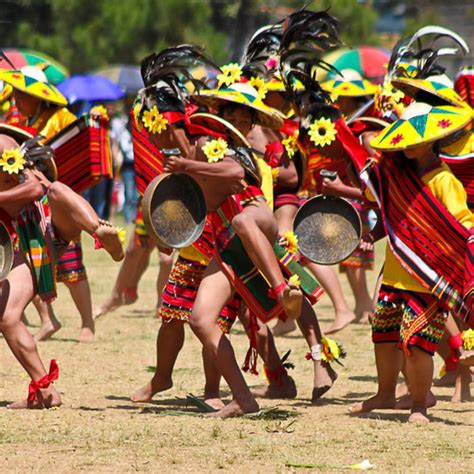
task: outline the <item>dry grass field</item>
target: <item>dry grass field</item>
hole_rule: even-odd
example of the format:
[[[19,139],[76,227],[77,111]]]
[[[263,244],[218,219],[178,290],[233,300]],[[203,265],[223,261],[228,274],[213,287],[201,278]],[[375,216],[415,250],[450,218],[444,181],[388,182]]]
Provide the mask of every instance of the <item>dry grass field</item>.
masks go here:
[[[151,403],[136,405],[128,399],[132,392],[151,377],[149,366],[155,365],[155,337],[160,323],[154,316],[154,281],[158,268],[155,254],[141,284],[139,301],[133,305],[124,307],[98,320],[96,343],[78,344],[79,318],[65,286],[60,286],[60,297],[54,307],[64,327],[50,341],[39,343],[39,349],[44,361],[56,357],[60,366],[60,378],[56,384],[63,397],[63,406],[58,409],[39,411],[8,411],[6,404],[26,396],[29,380],[10,352],[4,340],[0,340],[0,472],[69,472],[74,471],[101,472],[159,471],[166,472],[287,472],[306,471],[287,464],[316,464],[312,471],[343,472],[347,466],[367,459],[376,466],[375,472],[473,472],[472,440],[474,404],[450,404],[451,389],[434,389],[439,403],[431,412],[433,422],[427,426],[410,426],[405,423],[408,414],[394,411],[378,412],[362,418],[353,418],[347,414],[347,405],[371,395],[376,388],[376,376],[369,326],[353,325],[336,336],[348,352],[344,367],[337,367],[339,379],[317,406],[310,405],[312,382],[312,364],[305,360],[306,345],[297,333],[276,340],[281,354],[291,348],[291,361],[297,366],[292,372],[298,387],[298,398],[291,401],[261,400],[262,412],[257,416],[225,420],[207,418],[185,403],[187,393],[202,395],[203,381],[199,343],[188,329],[185,345],[178,360],[172,389],[155,397]],[[91,239],[85,237],[86,259],[95,304],[102,302],[112,287],[118,268],[103,251],[93,251]],[[238,325],[232,333],[232,340],[239,360],[243,361],[247,346],[247,339]],[[325,296],[316,309],[323,327],[330,325],[333,309]],[[253,387],[264,386],[263,376],[247,376],[248,383]],[[33,333],[38,329],[38,318],[30,307],[28,315]],[[349,300],[353,302],[346,279],[341,277]],[[378,248],[378,268],[384,253]],[[371,272],[370,281],[372,286],[377,272]],[[223,386],[226,400],[230,395]],[[437,357],[436,370],[441,365]]]

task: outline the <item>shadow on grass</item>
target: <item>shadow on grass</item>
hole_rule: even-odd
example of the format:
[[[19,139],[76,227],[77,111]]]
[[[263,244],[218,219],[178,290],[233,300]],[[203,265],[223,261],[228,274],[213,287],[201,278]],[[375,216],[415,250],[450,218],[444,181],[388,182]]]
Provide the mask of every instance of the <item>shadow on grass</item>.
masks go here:
[[[377,376],[373,376],[367,375],[359,376],[355,375],[357,376],[348,376],[349,380],[359,381],[366,382],[376,382],[377,380]]]
[[[6,406],[10,404],[14,402],[10,401],[0,401],[0,407],[8,407]]]
[[[407,423],[409,417],[409,413],[408,411],[393,413],[389,413],[373,411],[368,413],[354,414],[347,413],[346,416],[350,418],[371,419],[396,422]],[[452,421],[453,420],[447,420],[436,416],[428,415],[430,422],[442,423],[448,426],[472,426],[472,424]]]
[[[79,405],[78,410],[85,411],[101,412],[107,410],[104,408],[90,407],[84,406],[80,406]]]

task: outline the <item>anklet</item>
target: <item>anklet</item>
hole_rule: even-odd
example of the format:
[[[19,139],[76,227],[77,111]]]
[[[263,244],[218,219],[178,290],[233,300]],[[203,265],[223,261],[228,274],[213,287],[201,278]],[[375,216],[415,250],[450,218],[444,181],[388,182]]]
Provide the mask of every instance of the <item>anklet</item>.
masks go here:
[[[268,296],[272,298],[276,299],[277,294],[283,292],[287,285],[286,282],[283,282],[276,287],[274,288],[270,288],[268,291]]]
[[[28,401],[33,402],[38,391],[38,390],[46,388],[54,381],[58,379],[59,373],[59,368],[57,363],[55,359],[51,359],[49,373],[44,376],[38,380],[34,381],[32,380],[29,385],[28,390]]]
[[[306,354],[306,359],[309,360],[317,361],[321,361],[322,359],[321,345],[320,344],[316,344],[312,346],[311,347],[311,351]]]

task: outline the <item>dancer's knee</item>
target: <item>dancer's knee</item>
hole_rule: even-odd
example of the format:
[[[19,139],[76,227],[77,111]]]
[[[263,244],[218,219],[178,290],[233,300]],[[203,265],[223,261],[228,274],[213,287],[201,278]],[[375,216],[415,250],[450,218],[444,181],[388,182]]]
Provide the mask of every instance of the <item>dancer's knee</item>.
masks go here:
[[[254,221],[251,217],[247,216],[243,213],[241,213],[233,218],[231,225],[233,230],[239,237],[244,238],[250,235],[255,226],[256,225]]]

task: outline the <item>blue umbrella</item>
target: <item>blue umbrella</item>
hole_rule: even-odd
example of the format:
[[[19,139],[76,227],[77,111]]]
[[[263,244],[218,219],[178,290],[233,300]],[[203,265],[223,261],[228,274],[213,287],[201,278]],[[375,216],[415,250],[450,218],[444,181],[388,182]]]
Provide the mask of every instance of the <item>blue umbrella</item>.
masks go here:
[[[94,72],[94,74],[108,78],[114,82],[128,95],[135,95],[138,91],[140,89],[144,87],[139,67],[135,65],[122,64],[120,65],[113,65]]]
[[[104,77],[92,75],[76,75],[67,79],[57,86],[61,93],[66,96],[70,104],[80,101],[111,101],[118,100],[124,97],[124,93],[117,84]]]

